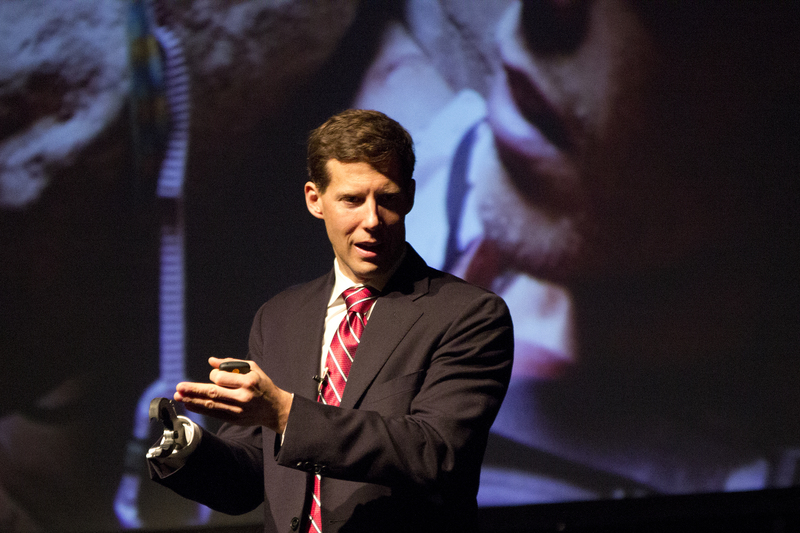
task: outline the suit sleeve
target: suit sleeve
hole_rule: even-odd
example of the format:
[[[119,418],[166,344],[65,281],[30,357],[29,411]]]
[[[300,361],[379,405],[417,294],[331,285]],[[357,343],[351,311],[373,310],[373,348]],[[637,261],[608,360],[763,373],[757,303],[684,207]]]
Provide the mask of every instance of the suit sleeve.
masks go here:
[[[175,472],[165,476],[160,475],[149,462],[150,477],[157,482],[173,490],[184,497],[198,502],[218,511],[230,514],[242,514],[257,508],[264,500],[263,477],[263,453],[261,447],[261,433],[260,428],[223,427],[220,433],[226,435],[225,439],[206,431],[199,446],[187,460],[186,464]]]
[[[446,300],[435,308],[429,307],[405,336],[392,357],[401,364],[412,360],[402,373],[393,372],[390,382],[375,384],[356,409],[326,406],[307,398],[295,397],[283,444],[276,456],[277,464],[318,473],[328,477],[422,491],[434,494],[476,493],[480,467],[490,427],[499,409],[509,383],[513,350],[512,322],[504,302],[494,294],[480,291],[454,302]]]

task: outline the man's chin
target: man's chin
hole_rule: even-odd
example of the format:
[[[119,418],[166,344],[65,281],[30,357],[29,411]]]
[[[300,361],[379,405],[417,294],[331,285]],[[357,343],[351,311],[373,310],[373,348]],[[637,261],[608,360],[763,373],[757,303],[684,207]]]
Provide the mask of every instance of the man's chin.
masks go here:
[[[382,269],[379,263],[368,260],[360,259],[354,266],[352,270],[353,274],[357,279],[354,281],[358,281],[365,284],[381,274]]]

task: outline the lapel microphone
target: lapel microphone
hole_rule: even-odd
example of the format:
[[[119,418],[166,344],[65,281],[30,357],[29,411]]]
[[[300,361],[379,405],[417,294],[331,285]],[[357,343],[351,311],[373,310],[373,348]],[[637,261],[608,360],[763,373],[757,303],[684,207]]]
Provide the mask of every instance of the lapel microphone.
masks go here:
[[[315,374],[312,379],[318,383],[317,392],[321,395],[323,386],[329,374],[329,370],[326,366],[321,377]]]

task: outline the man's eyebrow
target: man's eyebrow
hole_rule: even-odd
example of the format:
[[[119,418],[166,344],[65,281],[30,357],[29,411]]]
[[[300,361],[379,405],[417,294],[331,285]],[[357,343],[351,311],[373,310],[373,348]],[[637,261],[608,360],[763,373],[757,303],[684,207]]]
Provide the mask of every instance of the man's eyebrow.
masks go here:
[[[337,194],[337,198],[339,199],[352,198],[361,198],[361,196],[363,196],[356,192],[348,191],[342,191]]]

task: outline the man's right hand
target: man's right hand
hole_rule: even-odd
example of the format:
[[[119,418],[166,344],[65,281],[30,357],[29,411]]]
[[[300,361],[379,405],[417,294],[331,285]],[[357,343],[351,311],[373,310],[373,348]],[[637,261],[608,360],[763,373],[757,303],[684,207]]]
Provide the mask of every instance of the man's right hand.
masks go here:
[[[217,418],[233,424],[247,426],[261,425],[271,429],[280,435],[284,432],[292,402],[292,394],[277,387],[269,377],[252,361],[248,361],[251,371],[245,374],[220,371],[218,366],[225,361],[239,361],[235,359],[220,359],[211,357],[208,362],[213,368],[210,374],[211,383],[182,382],[177,385],[174,400],[183,403],[188,410],[200,414]]]

